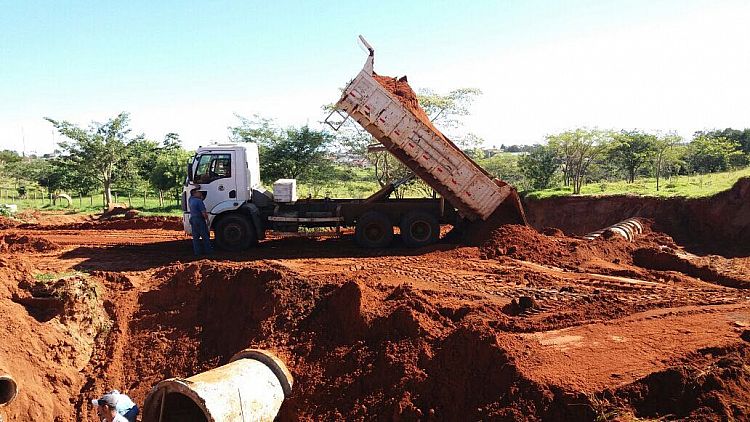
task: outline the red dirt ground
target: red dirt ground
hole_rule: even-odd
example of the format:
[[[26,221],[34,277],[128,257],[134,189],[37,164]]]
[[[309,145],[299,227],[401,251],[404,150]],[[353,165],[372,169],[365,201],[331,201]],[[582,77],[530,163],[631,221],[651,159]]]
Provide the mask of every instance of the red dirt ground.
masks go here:
[[[271,349],[284,359],[295,377],[294,393],[283,404],[279,420],[588,420],[642,418],[721,420],[750,419],[750,258],[688,254],[667,235],[649,229],[632,244],[616,238],[587,241],[549,229],[543,234],[525,226],[504,226],[492,231],[481,246],[442,244],[418,250],[396,247],[386,250],[356,249],[350,234],[326,239],[273,237],[247,253],[220,254],[209,260],[193,260],[189,240],[180,231],[162,228],[179,226],[179,220],[134,220],[130,229],[37,215],[37,224],[12,225],[0,231],[4,239],[36,237],[58,245],[58,249],[8,250],[0,258],[0,371],[11,373],[22,387],[18,399],[0,411],[7,420],[95,421],[90,399],[113,387],[125,391],[140,405],[153,385],[167,377],[186,377],[227,362],[234,353],[249,346]]]

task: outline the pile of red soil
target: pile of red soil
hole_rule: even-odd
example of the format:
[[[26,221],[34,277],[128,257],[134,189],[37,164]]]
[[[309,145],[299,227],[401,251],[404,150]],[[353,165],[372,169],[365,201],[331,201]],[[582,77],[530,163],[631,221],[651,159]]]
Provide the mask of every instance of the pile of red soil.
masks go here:
[[[238,265],[197,263],[166,268],[158,275],[163,280],[159,287],[140,296],[140,309],[132,316],[130,338],[122,360],[124,373],[118,375],[116,367],[107,372],[110,377],[122,377],[125,384],[134,386],[130,394],[141,403],[153,384],[165,378],[189,376],[227,362],[233,353],[247,347],[258,347],[272,350],[285,360],[296,380],[292,396],[285,401],[280,414],[280,420],[346,420],[384,417],[395,420],[425,420],[488,419],[503,417],[546,417],[561,411],[549,391],[519,374],[506,348],[512,347],[513,338],[499,339],[485,322],[471,317],[469,313],[436,306],[432,298],[408,285],[368,287],[363,283],[342,277],[339,285],[333,280],[303,279],[281,272],[266,264]]]
[[[518,193],[513,189],[510,194],[486,220],[480,220],[472,222],[468,222],[462,227],[458,228],[462,243],[469,245],[481,246],[487,242],[492,238],[494,230],[505,225],[526,225],[526,220]]]
[[[168,267],[158,273],[159,284],[139,297],[139,307],[128,321],[115,321],[129,326],[129,336],[122,356],[114,360],[122,363],[107,369],[107,376],[131,387],[129,394],[142,403],[152,386],[164,378],[190,376],[225,363],[236,351],[249,347],[271,349],[286,362],[295,379],[294,391],[281,407],[280,420],[367,420],[379,418],[398,420],[596,420],[599,410],[595,398],[545,385],[526,377],[519,365],[526,347],[516,334],[499,331],[480,307],[472,308],[454,307],[433,297],[434,292],[418,290],[408,284],[392,285],[366,283],[343,275],[297,277],[268,263],[228,264],[202,262]],[[630,385],[609,393],[610,402],[627,408],[628,400],[648,415],[663,415],[667,407],[651,412],[634,392],[642,387]],[[505,226],[503,233],[514,232],[520,247],[532,254],[532,241],[552,247],[555,242],[523,226]],[[713,394],[730,394],[733,388],[729,382],[712,390],[707,387],[699,393],[705,400]],[[691,415],[700,405],[687,401],[680,411]],[[721,373],[718,378],[731,381],[731,374]],[[714,414],[724,410],[709,403]],[[750,381],[746,376],[737,378],[738,382]],[[565,252],[559,244],[555,250]]]
[[[5,252],[44,252],[56,250],[60,247],[55,243],[40,237],[14,234],[8,234],[0,236],[0,251]]]
[[[11,218],[0,216],[0,230],[4,230],[6,229],[13,228],[19,225],[19,222],[16,220]]]
[[[665,271],[676,271],[703,280],[730,287],[746,289],[750,289],[750,260],[736,259],[732,260],[716,255],[698,256],[665,246],[657,247],[639,248],[633,252],[634,263],[644,268]]]
[[[634,416],[638,418],[651,419],[660,419],[665,415],[682,420],[747,420],[750,415],[750,396],[748,388],[750,384],[750,347],[741,344],[739,347],[705,350],[695,354],[686,365],[671,367],[665,370],[650,374],[637,382],[621,388],[613,394],[610,391],[605,399],[619,408],[635,409]]]
[[[429,117],[420,105],[416,94],[408,83],[406,76],[399,78],[384,76],[373,74],[373,78],[382,86],[396,97],[402,105],[414,113],[414,115],[435,132],[441,135],[443,134],[435,128]]]
[[[488,258],[495,258],[503,256],[550,266],[573,269],[579,269],[597,262],[601,266],[608,266],[607,263],[618,264],[632,264],[632,251],[637,248],[636,244],[619,237],[613,237],[609,239],[599,238],[592,240],[580,239],[557,235],[550,236],[543,234],[528,226],[516,225],[505,225],[491,232],[490,239],[481,246],[480,250],[483,257]]]

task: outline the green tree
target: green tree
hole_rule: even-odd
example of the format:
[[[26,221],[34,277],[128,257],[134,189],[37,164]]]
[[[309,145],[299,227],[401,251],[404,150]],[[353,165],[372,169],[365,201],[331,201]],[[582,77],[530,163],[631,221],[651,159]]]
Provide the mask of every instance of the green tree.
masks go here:
[[[158,191],[160,206],[164,207],[164,192],[171,192],[179,197],[179,191],[185,179],[185,164],[191,154],[180,147],[165,148],[158,156],[154,167],[149,176],[149,183]]]
[[[643,165],[651,160],[655,152],[656,146],[656,136],[639,131],[623,131],[613,134],[613,142],[607,153],[608,157],[627,175],[627,182],[633,183],[638,171]]]
[[[746,157],[740,149],[740,145],[737,141],[733,141],[724,137],[712,137],[701,134],[692,140],[688,146],[686,160],[691,170],[698,173],[710,173],[724,171],[733,167],[737,167],[747,164]]]
[[[417,97],[420,105],[429,117],[431,122],[437,126],[448,129],[461,126],[461,122],[460,117],[466,116],[470,114],[470,107],[476,98],[482,94],[481,90],[476,88],[460,88],[452,91],[445,95],[440,95],[429,89],[421,89]]]
[[[750,155],[750,128],[747,128],[740,130],[729,128],[721,130],[703,131],[696,132],[694,137],[705,136],[709,138],[725,138],[731,141],[733,141],[739,144],[741,150],[746,154]]]
[[[538,145],[530,152],[520,157],[518,165],[521,172],[530,183],[534,189],[545,189],[551,186],[554,175],[559,167],[559,161],[554,149],[546,145]]]
[[[0,151],[0,165],[3,165],[15,162],[21,161],[22,157],[16,152],[8,149]]]
[[[676,145],[682,142],[682,138],[674,132],[663,136],[657,136],[654,142],[654,171],[656,179],[656,190],[659,191],[660,187],[660,179],[666,162],[669,161],[670,153]]]
[[[564,178],[566,185],[572,184],[574,194],[579,194],[582,186],[593,162],[601,158],[607,149],[612,136],[609,132],[596,129],[577,129],[570,131],[566,131],[556,135],[547,136],[549,146],[554,150],[563,163]]]
[[[70,169],[75,171],[78,176],[86,178],[94,178],[99,181],[103,189],[105,207],[109,209],[112,204],[112,194],[111,187],[118,175],[118,171],[126,162],[128,158],[129,128],[128,129],[129,118],[128,114],[124,112],[104,123],[93,123],[86,129],[81,128],[67,121],[60,121],[45,117],[62,135],[69,139],[59,143],[66,162],[70,164]]]
[[[128,144],[128,154],[131,158],[128,162],[128,179],[126,185],[128,189],[141,183],[146,182],[159,194],[160,206],[164,207],[164,193],[171,192],[179,197],[179,190],[185,178],[185,164],[190,154],[182,148],[178,133],[168,133],[160,143],[142,136],[137,137]]]
[[[434,125],[443,132],[460,127],[463,123],[461,118],[471,114],[470,107],[482,91],[477,88],[458,88],[445,95],[439,94],[430,89],[422,89],[417,96],[418,102]],[[455,144],[473,158],[479,158],[481,154],[481,148],[485,140],[471,132],[463,136],[452,139]]]
[[[524,175],[519,166],[519,156],[515,154],[505,153],[499,153],[487,159],[478,160],[478,164],[495,177],[515,186],[520,189],[525,189],[527,184]]]
[[[271,182],[280,178],[291,178],[303,180],[313,174],[320,174],[333,164],[326,156],[327,147],[333,142],[333,136],[325,131],[318,131],[311,129],[306,125],[300,128],[290,127],[284,130],[277,127],[272,120],[254,116],[253,120],[240,117],[240,125],[230,128],[234,139],[241,142],[254,142],[258,144],[260,158],[261,176],[264,181]]]

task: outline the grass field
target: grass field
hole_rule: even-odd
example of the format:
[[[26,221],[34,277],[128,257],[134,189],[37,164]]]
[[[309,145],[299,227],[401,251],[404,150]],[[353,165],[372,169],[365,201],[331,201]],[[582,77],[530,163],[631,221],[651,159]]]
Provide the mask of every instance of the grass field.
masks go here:
[[[656,182],[654,178],[641,178],[630,184],[624,181],[591,183],[583,186],[581,195],[612,195],[629,194],[659,197],[680,197],[695,198],[709,196],[728,189],[741,177],[750,177],[750,167],[738,171],[690,176],[681,176],[660,180],[660,191],[656,191]],[[357,169],[355,174],[349,176],[349,180],[316,184],[301,183],[298,187],[298,197],[305,198],[310,195],[315,198],[329,197],[334,198],[349,198],[362,199],[379,190],[379,186],[366,169]],[[54,205],[38,193],[34,195],[30,194],[25,199],[18,199],[15,189],[0,187],[0,204],[13,203],[18,205],[19,211],[31,209],[63,211],[72,214],[80,213],[89,214],[101,213],[103,206],[102,194],[92,196],[74,197],[71,205],[61,204]],[[144,215],[181,215],[181,208],[174,198],[165,198],[165,206],[160,208],[158,199],[154,194],[147,195],[145,202],[143,194],[129,198],[119,195],[116,202],[137,209]],[[524,192],[525,197],[536,199],[573,195],[570,187],[558,187],[544,190]],[[423,197],[425,193],[412,184],[406,189],[405,197]]]
[[[74,214],[80,213],[87,214],[101,213],[104,207],[102,194],[92,196],[74,197],[72,202],[68,207],[65,200],[59,202],[54,206],[49,199],[37,197],[35,198],[31,195],[24,199],[20,199],[3,191],[0,195],[0,204],[8,204],[12,203],[18,206],[19,211],[31,209],[36,209],[44,211],[63,211],[67,213]],[[134,208],[139,210],[143,216],[156,215],[181,215],[181,209],[174,199],[165,199],[165,206],[161,208],[157,197],[151,197],[147,196],[145,203],[142,195],[139,197],[132,197],[130,201],[125,197],[118,197],[117,203],[128,206],[129,204]]]
[[[750,167],[740,170],[702,175],[686,176],[677,176],[670,179],[661,179],[660,184],[660,191],[656,190],[656,178],[646,178],[636,179],[634,183],[628,183],[624,181],[591,183],[582,187],[580,195],[608,195],[631,194],[643,196],[662,197],[677,197],[696,198],[709,196],[731,188],[740,177],[750,177]],[[559,187],[544,190],[525,192],[526,197],[536,199],[572,195],[572,187]]]

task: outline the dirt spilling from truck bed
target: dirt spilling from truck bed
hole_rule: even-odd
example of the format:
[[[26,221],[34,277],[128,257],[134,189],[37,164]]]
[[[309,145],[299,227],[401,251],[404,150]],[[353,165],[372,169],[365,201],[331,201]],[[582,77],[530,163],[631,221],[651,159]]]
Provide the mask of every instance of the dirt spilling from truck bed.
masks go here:
[[[406,76],[398,78],[373,74],[374,79],[382,86],[397,98],[402,105],[408,109],[424,124],[431,129],[431,131],[441,137],[450,145],[458,151],[462,153],[460,149],[440,131],[434,126],[430,118],[420,105],[416,94],[408,83]]]
[[[568,236],[558,229],[537,230],[517,224],[490,229],[479,247],[442,244],[420,249],[363,250],[356,248],[350,235],[322,240],[271,237],[255,249],[201,260],[192,259],[189,239],[170,228],[115,229],[93,226],[81,231],[80,220],[66,224],[39,217],[38,225],[7,227],[1,237],[35,236],[59,244],[56,250],[7,251],[0,259],[0,372],[12,373],[21,386],[19,397],[0,411],[7,420],[95,421],[90,399],[113,387],[126,391],[140,405],[156,382],[169,377],[186,377],[225,363],[236,352],[249,346],[273,350],[287,363],[295,378],[293,393],[282,405],[280,420],[599,420],[609,418],[687,418],[717,420],[750,418],[750,295],[750,258],[691,254],[663,233],[648,228],[634,243],[615,237],[590,241]]]

